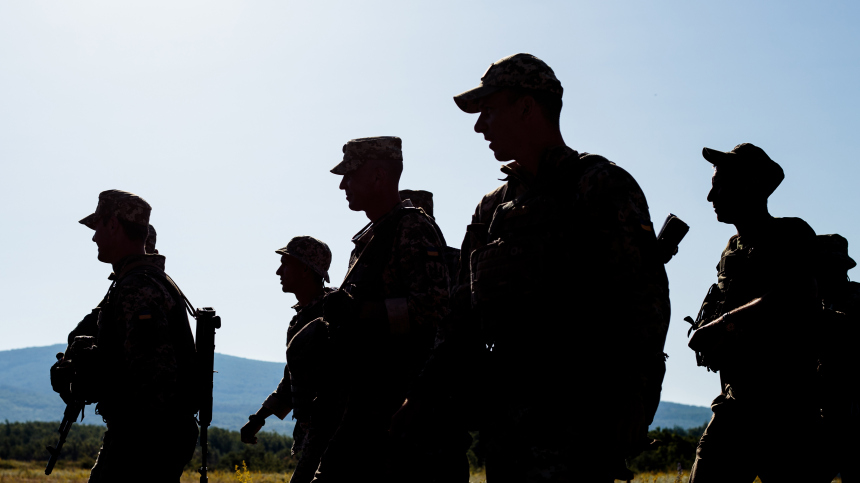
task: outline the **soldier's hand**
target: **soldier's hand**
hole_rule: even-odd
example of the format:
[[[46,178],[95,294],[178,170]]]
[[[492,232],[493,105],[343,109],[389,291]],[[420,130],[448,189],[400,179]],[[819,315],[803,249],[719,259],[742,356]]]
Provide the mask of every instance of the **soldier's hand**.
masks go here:
[[[257,444],[258,440],[256,435],[261,429],[265,423],[265,419],[260,419],[258,420],[250,420],[241,428],[240,433],[240,438],[243,443],[248,444]]]
[[[727,316],[722,316],[696,330],[687,345],[692,349],[699,352],[711,351],[717,349],[725,343],[729,336],[733,333],[735,328],[733,323],[727,320]]]
[[[75,372],[70,360],[64,358],[64,353],[57,353],[57,361],[50,367],[50,379],[53,390],[61,395],[64,401],[70,396],[70,386]]]
[[[406,399],[399,410],[392,416],[389,432],[390,436],[396,441],[405,440],[413,424],[421,410],[421,404],[419,399]]]

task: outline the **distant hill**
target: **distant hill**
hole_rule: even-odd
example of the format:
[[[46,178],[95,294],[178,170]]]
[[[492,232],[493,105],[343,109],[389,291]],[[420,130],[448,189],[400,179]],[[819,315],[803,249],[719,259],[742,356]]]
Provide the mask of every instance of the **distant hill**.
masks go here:
[[[60,421],[64,406],[58,395],[52,391],[49,379],[49,368],[55,361],[55,354],[66,349],[64,344],[50,346],[0,351],[0,420],[19,421]],[[283,364],[215,354],[214,397],[213,426],[234,430],[240,429],[250,414],[256,411],[268,394],[275,389],[283,373]],[[686,405],[662,401],[651,427],[672,428],[676,427],[689,428],[700,426],[710,420],[711,408]],[[264,429],[290,435],[295,423],[289,417],[283,421],[270,416]],[[101,424],[101,419],[94,414],[91,406],[86,409],[85,423]]]
[[[56,361],[55,353],[65,351],[65,344],[49,346],[0,351],[0,420],[19,421],[60,421],[64,407],[63,402],[50,386],[49,368]],[[283,374],[283,364],[247,359],[216,353],[214,385],[213,426],[234,430],[240,429],[251,413],[255,412],[266,397],[275,389]],[[294,424],[290,416],[282,422],[273,416],[267,420],[266,430],[292,435]],[[102,424],[101,418],[93,414],[93,406],[88,406],[85,411],[85,423]]]
[[[710,407],[695,406],[663,401],[661,401],[652,423],[649,429],[654,429],[658,427],[666,429],[670,429],[678,427],[686,429],[699,427],[709,422],[712,414]]]

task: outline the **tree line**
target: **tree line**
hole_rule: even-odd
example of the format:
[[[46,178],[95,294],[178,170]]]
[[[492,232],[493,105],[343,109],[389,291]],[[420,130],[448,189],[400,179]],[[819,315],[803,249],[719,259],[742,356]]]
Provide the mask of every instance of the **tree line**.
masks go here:
[[[244,461],[250,470],[265,472],[285,472],[294,469],[299,458],[290,454],[293,441],[292,437],[270,432],[258,433],[258,445],[246,445],[241,442],[239,432],[212,427],[209,433],[210,456],[209,467],[216,470],[232,471]],[[663,442],[658,448],[644,453],[629,462],[629,467],[635,472],[658,471],[674,471],[680,462],[682,468],[689,468],[694,460],[696,445],[706,425],[685,430],[681,428],[665,429],[658,428],[649,432],[649,437]],[[46,422],[7,422],[0,427],[0,460],[46,461],[48,456],[45,446],[56,444],[58,423]],[[90,468],[94,463],[106,427],[86,424],[74,424],[64,445],[58,466],[69,467]],[[468,453],[470,465],[475,470],[484,467],[484,451],[479,432],[472,432],[473,441]],[[200,463],[200,447],[186,469],[196,469]]]

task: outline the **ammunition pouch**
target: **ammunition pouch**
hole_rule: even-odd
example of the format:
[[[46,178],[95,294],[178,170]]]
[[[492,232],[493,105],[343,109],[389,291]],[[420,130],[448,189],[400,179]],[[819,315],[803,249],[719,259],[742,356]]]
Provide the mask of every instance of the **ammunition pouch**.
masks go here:
[[[481,330],[487,344],[492,344],[502,335],[513,330],[512,324],[518,315],[510,311],[517,307],[531,306],[529,300],[539,301],[539,288],[544,286],[542,274],[543,256],[539,244],[512,243],[501,240],[496,240],[472,252],[470,259],[472,306],[477,309],[481,317]]]

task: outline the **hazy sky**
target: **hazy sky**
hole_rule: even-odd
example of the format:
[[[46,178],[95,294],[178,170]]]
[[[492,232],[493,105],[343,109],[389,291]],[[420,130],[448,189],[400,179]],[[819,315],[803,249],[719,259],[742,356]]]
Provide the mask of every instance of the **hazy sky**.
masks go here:
[[[138,193],[153,206],[152,219],[169,272],[196,306],[213,306],[224,318],[216,349],[226,354],[283,362],[285,332],[295,299],[280,292],[275,251],[295,235],[311,235],[326,241],[333,251],[332,281],[338,285],[346,270],[351,236],[367,222],[362,213],[349,212],[336,176],[327,172],[342,158],[342,145],[351,138],[380,135],[402,136],[405,168],[401,187],[435,192],[436,217],[450,244],[458,246],[477,201],[500,183],[499,164],[473,127],[476,118],[458,110],[450,97],[475,85],[491,62],[516,52],[532,52],[552,66],[565,89],[562,131],[571,148],[605,155],[632,173],[646,192],[656,226],[672,211],[693,227],[669,269],[674,315],[666,348],[670,355],[664,400],[705,405],[720,391],[715,375],[697,367],[687,346],[685,315],[694,315],[715,274],[715,264],[734,228],[718,223],[706,198],[713,170],[699,155],[703,146],[726,150],[741,142],[756,143],[785,168],[786,180],[770,200],[774,216],[801,216],[820,233],[841,233],[859,247],[856,133],[860,122],[859,4],[855,2],[729,1],[335,2],[257,1],[72,2],[0,0],[0,224],[3,228],[0,262],[1,350],[58,343],[107,291],[109,267],[97,261],[92,232],[77,222],[95,209],[99,191],[116,188]],[[570,340],[571,351],[590,341]]]

